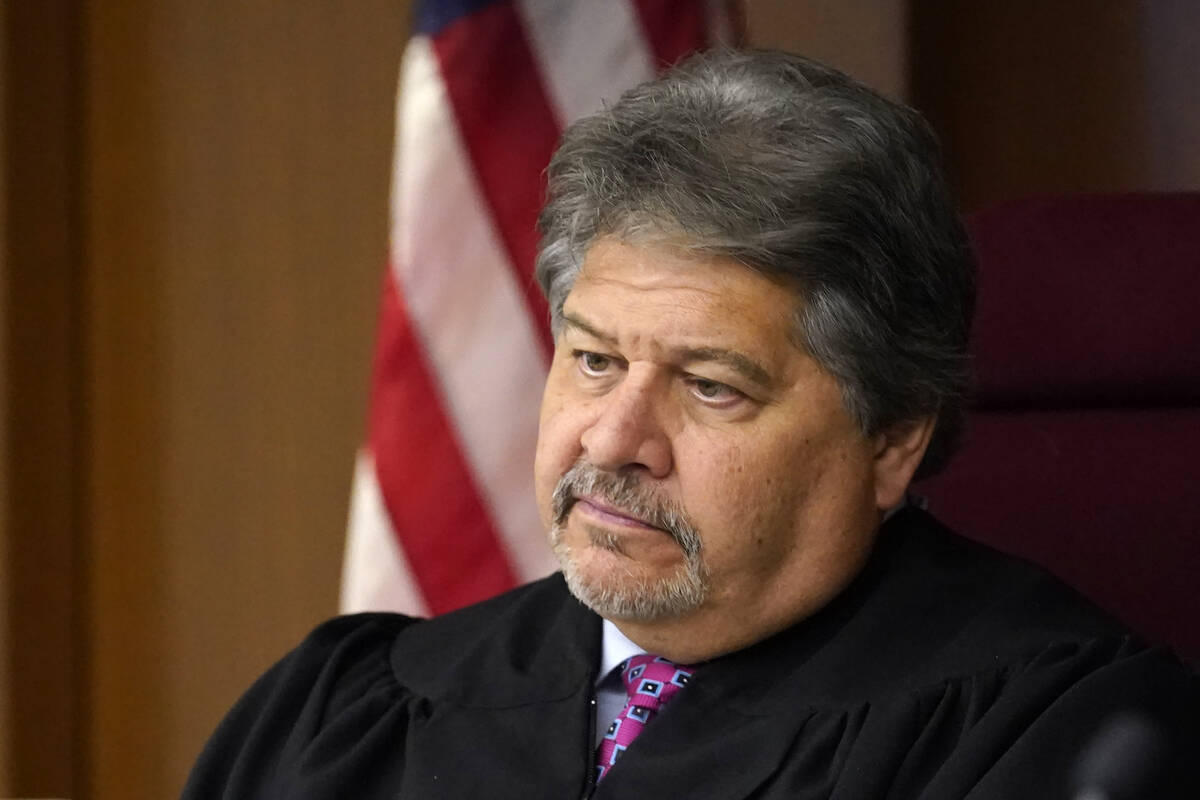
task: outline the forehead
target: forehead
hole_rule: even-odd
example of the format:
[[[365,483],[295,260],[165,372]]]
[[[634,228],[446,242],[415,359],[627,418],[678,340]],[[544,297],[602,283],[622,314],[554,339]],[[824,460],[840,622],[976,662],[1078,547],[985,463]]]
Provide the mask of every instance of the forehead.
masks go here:
[[[728,257],[699,255],[672,244],[635,244],[608,238],[596,241],[587,252],[581,271],[563,306],[567,316],[579,315],[615,334],[628,327],[630,333],[702,339],[733,337],[745,345],[795,343],[796,313],[800,304],[799,292]]]

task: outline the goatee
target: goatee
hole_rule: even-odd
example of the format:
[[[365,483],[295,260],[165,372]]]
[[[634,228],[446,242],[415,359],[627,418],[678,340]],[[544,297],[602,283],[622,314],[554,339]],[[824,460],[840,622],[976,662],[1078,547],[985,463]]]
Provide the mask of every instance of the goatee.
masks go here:
[[[700,606],[708,595],[708,572],[702,557],[702,538],[681,506],[644,484],[633,474],[608,472],[580,460],[559,480],[552,497],[551,543],[573,596],[602,616],[611,619],[647,620],[683,614]],[[633,569],[599,576],[587,574],[566,540],[566,523],[571,510],[580,497],[588,497],[602,501],[670,535],[684,554],[684,563],[672,574],[653,578],[639,577]],[[622,553],[619,536],[602,528],[588,527],[589,546]]]

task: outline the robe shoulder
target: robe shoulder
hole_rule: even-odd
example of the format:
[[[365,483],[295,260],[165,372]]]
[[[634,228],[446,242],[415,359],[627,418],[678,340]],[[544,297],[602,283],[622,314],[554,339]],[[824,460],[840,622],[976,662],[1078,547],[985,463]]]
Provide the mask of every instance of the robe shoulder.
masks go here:
[[[353,741],[386,734],[394,709],[404,693],[390,667],[390,653],[397,635],[421,620],[398,614],[371,613],[337,617],[319,626],[251,686],[218,726],[193,768],[182,795],[185,800],[286,797],[281,787],[297,762],[310,761],[315,751],[326,750],[330,758],[356,746]]]
[[[430,620],[383,612],[336,617],[319,626],[248,689],[216,729],[194,766],[182,795],[185,800],[334,797],[395,797],[406,771],[414,773],[412,748],[405,759],[405,742],[452,710],[454,718],[466,718],[473,709],[502,709],[555,696],[571,697],[587,679],[598,645],[599,620],[571,599],[558,575],[520,587],[481,603]],[[544,631],[581,641],[578,646],[541,646]],[[477,675],[504,672],[503,681],[477,680]],[[582,638],[577,635],[581,629],[593,630]]]

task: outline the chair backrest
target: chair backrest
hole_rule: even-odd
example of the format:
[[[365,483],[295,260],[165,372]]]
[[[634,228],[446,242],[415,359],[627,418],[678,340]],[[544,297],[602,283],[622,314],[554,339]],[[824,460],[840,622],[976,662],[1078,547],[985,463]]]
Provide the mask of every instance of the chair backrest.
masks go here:
[[[1068,198],[1023,202],[977,215],[970,223],[980,262],[980,291],[974,338],[978,387],[965,445],[944,474],[914,487],[939,517],[965,534],[1043,565],[1153,641],[1169,643],[1186,659],[1200,661],[1200,193]]]

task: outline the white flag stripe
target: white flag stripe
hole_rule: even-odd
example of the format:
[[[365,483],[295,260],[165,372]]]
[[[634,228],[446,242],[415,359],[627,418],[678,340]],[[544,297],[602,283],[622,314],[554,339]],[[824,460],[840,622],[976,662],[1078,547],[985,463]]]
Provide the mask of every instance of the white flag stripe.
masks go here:
[[[598,110],[604,100],[614,100],[625,89],[653,77],[654,65],[640,21],[629,0],[607,0],[600,2],[563,3],[558,0],[519,0],[517,7],[521,15],[545,84],[562,126]]]
[[[546,544],[530,487],[545,361],[531,318],[467,159],[429,38],[418,36],[411,41],[405,55],[397,118],[396,169],[393,180],[392,263],[417,336],[422,345],[464,455],[520,579],[540,578],[557,568]],[[451,496],[431,502],[454,502]]]
[[[427,615],[428,611],[409,565],[389,520],[379,487],[371,454],[365,449],[360,451],[356,459],[342,577],[339,607],[342,613],[354,613],[366,611],[401,611],[413,615]]]

